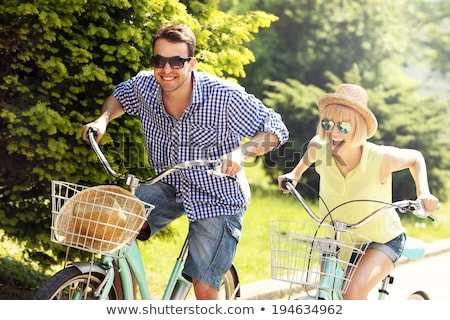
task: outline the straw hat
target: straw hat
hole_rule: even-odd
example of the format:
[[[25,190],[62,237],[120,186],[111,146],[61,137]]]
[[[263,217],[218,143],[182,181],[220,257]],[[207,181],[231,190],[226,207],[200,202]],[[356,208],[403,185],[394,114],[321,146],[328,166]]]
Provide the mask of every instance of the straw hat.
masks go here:
[[[341,84],[337,89],[334,94],[327,94],[318,99],[318,106],[320,113],[329,105],[336,104],[345,106],[353,109],[359,113],[363,116],[366,122],[367,128],[367,138],[372,137],[375,133],[377,129],[378,123],[376,117],[368,107],[368,99],[366,91],[362,87],[352,84]]]
[[[59,217],[55,223],[56,236],[60,242],[80,248],[90,249],[100,253],[109,252],[115,250],[131,241],[141,227],[146,217],[146,213],[143,203],[132,193],[120,187],[111,185],[104,185],[85,189],[67,200],[60,210]]]

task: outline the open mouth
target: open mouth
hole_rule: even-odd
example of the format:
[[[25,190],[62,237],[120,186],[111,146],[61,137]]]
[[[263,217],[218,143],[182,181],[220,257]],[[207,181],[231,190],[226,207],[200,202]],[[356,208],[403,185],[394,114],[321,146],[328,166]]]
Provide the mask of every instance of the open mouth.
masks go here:
[[[343,139],[331,139],[331,146],[333,150],[338,148],[342,146],[345,142],[345,140]]]

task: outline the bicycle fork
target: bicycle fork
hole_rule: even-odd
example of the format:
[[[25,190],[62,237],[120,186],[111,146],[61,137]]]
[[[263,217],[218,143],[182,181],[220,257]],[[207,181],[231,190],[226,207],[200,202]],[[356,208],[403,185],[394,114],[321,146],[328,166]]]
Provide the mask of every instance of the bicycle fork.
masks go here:
[[[167,286],[162,298],[164,300],[170,299],[171,300],[185,300],[193,284],[187,280],[183,277],[181,273],[188,249],[187,243],[188,241],[186,236],[186,238],[183,245],[179,255],[176,261],[171,275]]]

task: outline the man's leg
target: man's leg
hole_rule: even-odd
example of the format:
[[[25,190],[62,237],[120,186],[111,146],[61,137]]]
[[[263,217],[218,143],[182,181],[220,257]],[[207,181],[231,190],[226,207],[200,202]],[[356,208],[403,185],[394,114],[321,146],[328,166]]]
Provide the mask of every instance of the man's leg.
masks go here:
[[[164,183],[158,182],[154,184],[146,184],[139,186],[136,190],[136,196],[141,200],[155,206],[143,226],[137,238],[140,240],[146,240],[162,229],[172,221],[178,218],[184,214],[184,207],[181,201],[177,198],[175,189],[171,186]]]
[[[210,300],[218,298],[223,276],[230,268],[234,259],[237,245],[239,241],[242,227],[243,212],[233,216],[223,216],[195,221],[190,223],[188,243],[189,247],[187,259],[183,270],[183,274],[187,279],[192,281],[197,299],[208,299]]]

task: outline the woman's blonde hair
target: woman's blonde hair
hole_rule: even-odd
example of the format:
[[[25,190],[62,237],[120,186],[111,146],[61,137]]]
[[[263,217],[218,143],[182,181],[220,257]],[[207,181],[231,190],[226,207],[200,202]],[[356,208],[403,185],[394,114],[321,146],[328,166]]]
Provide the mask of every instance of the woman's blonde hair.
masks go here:
[[[349,121],[352,126],[352,130],[354,133],[353,145],[360,145],[364,143],[367,139],[367,125],[364,118],[356,111],[353,109],[342,105],[332,104],[326,107],[321,113],[321,116],[317,128],[317,133],[322,140],[325,140],[325,131],[322,127],[321,122],[324,119],[330,119],[337,122],[342,121]]]

